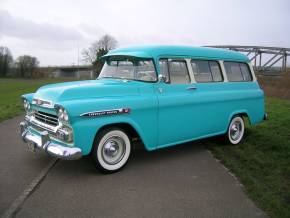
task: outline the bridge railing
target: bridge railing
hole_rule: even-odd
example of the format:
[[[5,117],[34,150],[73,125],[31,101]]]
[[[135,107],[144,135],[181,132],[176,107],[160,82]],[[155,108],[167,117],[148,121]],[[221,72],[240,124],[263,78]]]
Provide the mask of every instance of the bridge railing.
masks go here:
[[[213,46],[205,46],[208,47],[219,48],[232,50],[236,51],[241,52],[247,55],[252,62],[254,69],[255,70],[259,72],[286,72],[288,56],[290,56],[290,48],[274,47],[252,46],[227,45],[215,45]]]

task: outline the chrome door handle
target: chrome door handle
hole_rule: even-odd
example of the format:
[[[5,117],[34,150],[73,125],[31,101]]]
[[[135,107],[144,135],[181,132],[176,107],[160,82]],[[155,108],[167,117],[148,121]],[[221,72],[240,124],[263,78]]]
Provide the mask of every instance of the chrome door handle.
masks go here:
[[[195,86],[189,86],[191,87],[187,87],[186,90],[196,90],[198,88]]]

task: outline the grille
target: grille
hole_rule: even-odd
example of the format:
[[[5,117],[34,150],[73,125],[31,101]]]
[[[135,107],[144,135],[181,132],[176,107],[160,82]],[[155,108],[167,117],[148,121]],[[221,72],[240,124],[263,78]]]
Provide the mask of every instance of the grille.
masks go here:
[[[34,115],[36,120],[37,120],[46,124],[53,126],[57,126],[58,124],[58,117],[55,115],[49,114],[44,112],[38,111],[36,111]]]

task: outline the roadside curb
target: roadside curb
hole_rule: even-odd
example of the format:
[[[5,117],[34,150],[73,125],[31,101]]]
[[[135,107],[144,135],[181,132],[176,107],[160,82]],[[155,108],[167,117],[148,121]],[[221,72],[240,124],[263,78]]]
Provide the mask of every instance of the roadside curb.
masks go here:
[[[59,160],[55,158],[51,160],[46,167],[41,170],[41,171],[32,181],[24,190],[13,202],[9,207],[4,213],[1,217],[2,218],[10,218],[15,216],[17,212],[21,209],[21,207],[26,200],[41,183],[49,172],[57,162]]]

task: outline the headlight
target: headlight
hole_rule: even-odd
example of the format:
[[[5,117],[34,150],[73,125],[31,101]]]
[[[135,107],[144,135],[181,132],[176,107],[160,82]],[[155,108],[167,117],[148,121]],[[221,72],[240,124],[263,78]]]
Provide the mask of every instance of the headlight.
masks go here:
[[[56,134],[56,138],[57,138],[62,141],[70,143],[73,141],[73,132],[71,127],[65,126],[63,126],[57,130]]]
[[[29,101],[26,99],[24,99],[23,102],[23,106],[26,112],[28,112],[29,111],[31,107]]]
[[[62,107],[57,107],[57,112],[59,120],[62,121],[68,122],[69,121],[69,117],[67,111]]]

